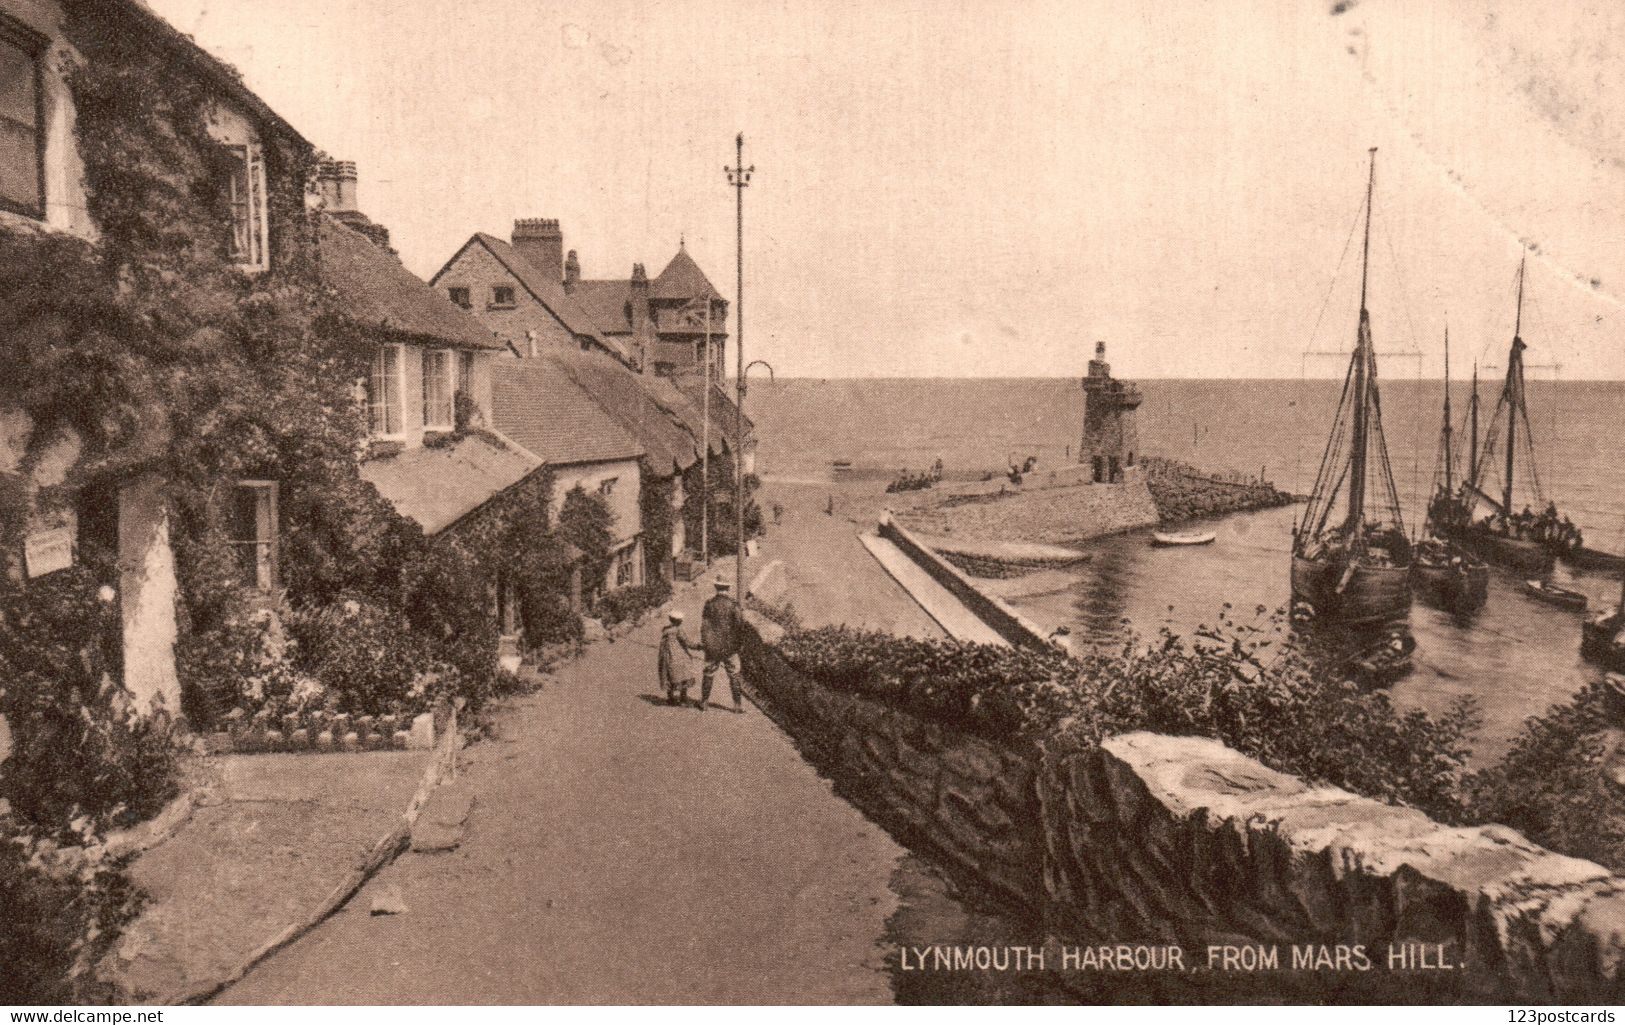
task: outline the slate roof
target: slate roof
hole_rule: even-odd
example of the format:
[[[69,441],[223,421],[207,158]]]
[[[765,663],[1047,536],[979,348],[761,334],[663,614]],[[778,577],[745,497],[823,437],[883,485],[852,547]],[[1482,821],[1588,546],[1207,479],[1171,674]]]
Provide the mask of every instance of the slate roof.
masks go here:
[[[618,351],[624,356],[624,350],[615,340],[601,336],[596,323],[564,289],[562,282],[538,270],[508,242],[484,232],[478,232],[470,239],[485,246],[491,253],[521,284],[529,293],[541,303],[573,334],[596,338],[607,347]]]
[[[657,380],[636,373],[601,354],[550,350],[539,359],[551,362],[567,374],[644,447],[650,463],[650,472],[657,477],[684,470],[700,459],[696,433],[692,435],[685,425],[685,411],[669,397],[659,393]]]
[[[543,358],[524,359],[510,358],[499,361],[493,372],[493,418],[497,429],[544,462],[559,465],[640,458],[645,452],[637,440],[567,373],[557,365]]]
[[[712,380],[709,413],[712,423],[712,433],[722,432],[729,446],[733,444],[739,413],[735,403],[718,382]],[[680,374],[669,379],[672,386],[683,395],[694,408],[703,408],[705,384],[703,374]],[[745,434],[747,438],[754,432],[754,424],[747,415],[743,424]]]
[[[626,307],[631,294],[631,287],[628,279],[583,279],[577,281],[571,288],[568,294],[587,314],[603,334],[630,334],[633,329]]]
[[[473,433],[448,446],[407,449],[396,456],[366,460],[361,467],[361,477],[373,485],[399,512],[418,523],[427,535],[440,532],[532,473],[540,464],[524,454]]]
[[[651,287],[651,297],[659,299],[688,299],[708,297],[722,298],[694,260],[686,253],[686,247],[680,245],[679,250],[664,269],[653,281]]]
[[[385,251],[334,217],[322,214],[318,223],[318,243],[322,280],[337,292],[347,318],[358,324],[377,327],[414,340],[474,349],[498,349],[504,347],[498,338],[436,290],[408,271],[393,254]]]

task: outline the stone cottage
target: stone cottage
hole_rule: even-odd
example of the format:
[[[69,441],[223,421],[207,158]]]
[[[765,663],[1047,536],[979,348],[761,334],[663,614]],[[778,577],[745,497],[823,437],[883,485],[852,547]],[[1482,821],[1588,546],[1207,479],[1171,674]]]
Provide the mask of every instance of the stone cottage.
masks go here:
[[[323,212],[319,217],[318,244],[322,281],[335,292],[345,319],[376,342],[371,370],[358,389],[366,410],[369,440],[360,476],[429,537],[450,531],[472,514],[541,469],[542,460],[495,429],[493,414],[493,363],[512,362],[500,340],[407,269],[388,246],[388,232],[361,213],[356,204],[354,164],[346,162],[324,163],[319,174]],[[517,600],[508,582],[492,580],[492,613],[500,623],[504,652],[516,654],[521,644]]]
[[[67,236],[95,244],[101,240],[76,127],[80,118],[72,85],[75,67],[104,72],[109,53],[136,54],[162,62],[165,76],[201,90],[208,109],[206,130],[217,150],[206,163],[167,168],[184,196],[214,195],[226,221],[198,244],[223,246],[225,260],[249,278],[272,269],[295,247],[304,245],[303,199],[310,144],[243,84],[237,75],[135,0],[0,0],[0,232],[15,236]],[[180,690],[175,664],[177,582],[163,477],[152,469],[168,447],[170,426],[162,409],[149,409],[112,450],[86,454],[83,435],[67,429],[36,437],[37,424],[24,410],[0,402],[0,483],[16,488],[24,513],[15,539],[8,535],[0,565],[13,582],[29,582],[78,563],[93,535],[116,554],[111,586],[122,609],[123,681],[140,708],[179,708]],[[274,495],[259,482],[242,481],[234,504],[246,509],[244,549],[267,551],[273,546]],[[31,332],[50,330],[49,313],[14,308],[0,313],[0,338],[26,339]],[[270,585],[262,559],[244,559],[244,585]],[[0,280],[28,268],[0,266]],[[86,50],[86,39],[117,42]]]

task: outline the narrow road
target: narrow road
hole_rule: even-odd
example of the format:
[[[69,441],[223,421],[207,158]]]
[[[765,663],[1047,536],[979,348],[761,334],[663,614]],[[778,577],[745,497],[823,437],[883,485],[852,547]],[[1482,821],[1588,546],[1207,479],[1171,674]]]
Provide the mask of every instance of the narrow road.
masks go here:
[[[498,717],[495,737],[465,751],[465,777],[478,796],[463,844],[450,854],[404,854],[333,918],[259,967],[218,1001],[238,1004],[693,1003],[890,1003],[894,997],[884,965],[886,920],[898,903],[888,886],[904,851],[829,790],[776,728],[749,704],[747,714],[672,708],[653,702],[656,623],[652,620],[614,644],[602,642]],[[373,894],[388,884],[398,886],[408,910],[392,917],[369,914]],[[697,596],[683,600],[697,637]]]

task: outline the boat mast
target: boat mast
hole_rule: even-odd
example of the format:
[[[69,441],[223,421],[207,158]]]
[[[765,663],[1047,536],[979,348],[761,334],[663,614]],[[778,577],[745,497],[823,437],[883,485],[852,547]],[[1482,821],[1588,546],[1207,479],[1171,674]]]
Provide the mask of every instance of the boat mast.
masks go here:
[[[1508,427],[1505,474],[1503,493],[1503,519],[1512,516],[1513,475],[1514,471],[1516,430],[1518,417],[1523,408],[1521,352],[1524,345],[1521,339],[1521,311],[1524,285],[1525,259],[1521,258],[1518,281],[1517,308],[1515,319],[1515,329],[1508,366],[1505,391],[1508,402]]]
[[[1348,511],[1345,523],[1356,545],[1360,541],[1366,483],[1366,469],[1368,422],[1368,365],[1370,359],[1369,322],[1367,306],[1367,287],[1372,198],[1374,185],[1374,167],[1376,147],[1371,147],[1370,152],[1362,264],[1361,297],[1354,365],[1353,447],[1351,457]]]
[[[1443,437],[1444,469],[1444,491],[1447,496],[1452,493],[1453,473],[1452,438],[1450,392],[1450,381],[1448,335],[1448,327],[1446,323],[1444,337],[1444,374]]]
[[[1470,477],[1469,483],[1476,489],[1478,481],[1479,400],[1478,391],[1478,367],[1475,359],[1473,366],[1472,381],[1472,391],[1470,403],[1470,455],[1468,469]]]

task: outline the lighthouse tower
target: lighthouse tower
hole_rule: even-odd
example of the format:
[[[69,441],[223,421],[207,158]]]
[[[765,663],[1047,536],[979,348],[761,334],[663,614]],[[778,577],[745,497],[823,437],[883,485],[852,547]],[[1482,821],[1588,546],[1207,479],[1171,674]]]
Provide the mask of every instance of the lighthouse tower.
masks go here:
[[[1105,343],[1097,342],[1094,360],[1090,361],[1087,375],[1083,378],[1084,410],[1082,434],[1079,449],[1079,461],[1091,467],[1091,479],[1099,484],[1121,481],[1126,469],[1134,466],[1138,443],[1136,411],[1142,400],[1142,395],[1132,382],[1117,381],[1111,377],[1109,364],[1105,360]]]

